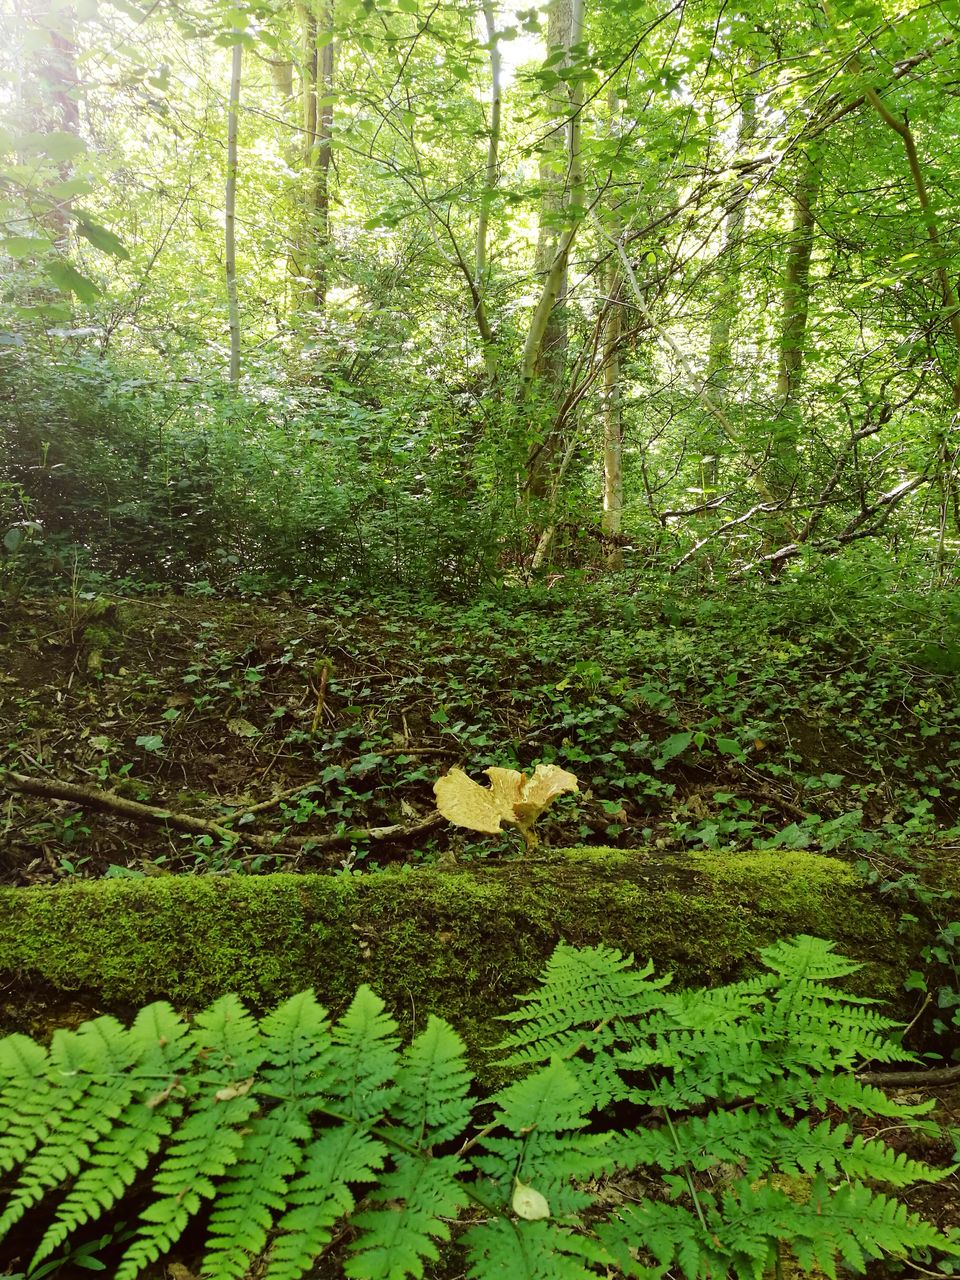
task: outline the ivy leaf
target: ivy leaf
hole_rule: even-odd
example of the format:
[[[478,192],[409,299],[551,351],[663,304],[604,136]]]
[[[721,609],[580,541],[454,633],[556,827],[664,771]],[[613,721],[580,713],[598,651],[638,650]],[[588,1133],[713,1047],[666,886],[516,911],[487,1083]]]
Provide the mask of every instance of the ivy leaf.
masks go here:
[[[660,768],[666,763],[683,753],[689,746],[693,740],[694,734],[688,731],[673,735],[660,744],[659,756],[654,762],[656,768]]]
[[[260,730],[248,720],[242,717],[235,717],[227,720],[227,729],[236,736],[243,738],[252,738],[260,735]]]

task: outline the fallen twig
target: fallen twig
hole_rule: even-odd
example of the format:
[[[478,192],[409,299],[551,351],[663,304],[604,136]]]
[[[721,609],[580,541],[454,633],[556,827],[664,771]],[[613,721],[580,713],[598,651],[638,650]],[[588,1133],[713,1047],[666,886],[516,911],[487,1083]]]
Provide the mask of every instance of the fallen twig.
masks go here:
[[[955,1065],[950,1067],[924,1070],[889,1072],[872,1072],[860,1074],[857,1078],[862,1082],[888,1088],[940,1086],[954,1083],[960,1080],[960,1065]]]
[[[131,800],[112,792],[46,778],[33,778],[10,771],[3,776],[7,786],[16,791],[115,813],[135,821],[168,826],[193,834],[213,835],[232,844],[247,844],[275,855],[309,853],[314,851],[339,848],[361,840],[401,839],[427,831],[444,820],[436,810],[415,824],[395,824],[379,827],[349,829],[345,832],[315,836],[261,835],[231,829],[219,822]]]

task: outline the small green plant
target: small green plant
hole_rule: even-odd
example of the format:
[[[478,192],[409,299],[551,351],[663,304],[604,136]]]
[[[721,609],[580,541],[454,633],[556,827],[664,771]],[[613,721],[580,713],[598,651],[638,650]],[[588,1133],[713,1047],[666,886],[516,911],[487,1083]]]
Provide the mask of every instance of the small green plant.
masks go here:
[[[36,1247],[27,1274],[35,1280],[51,1260],[119,1204],[135,1182],[149,1198],[114,1272],[115,1280],[133,1280],[172,1249],[190,1222],[206,1212],[204,1275],[239,1280],[258,1256],[267,1280],[298,1280],[329,1247],[345,1218],[352,1227],[342,1274],[362,1280],[419,1278],[462,1214],[468,1221],[457,1241],[474,1280],[583,1280],[612,1273],[649,1280],[670,1274],[760,1280],[790,1254],[805,1272],[865,1271],[868,1259],[960,1254],[960,1245],[880,1190],[944,1175],[855,1132],[843,1114],[884,1115],[915,1126],[924,1107],[896,1103],[851,1073],[857,1063],[910,1057],[884,1037],[893,1025],[866,1002],[837,992],[829,983],[857,969],[821,940],[803,936],[763,951],[768,974],[712,991],[678,992],[616,951],[558,946],[538,990],[522,999],[505,1044],[512,1081],[478,1107],[460,1036],[437,1017],[403,1050],[382,1001],[365,986],[333,1024],[309,991],[295,996],[257,1023],[233,995],[222,998],[188,1025],[163,1002],[144,1008],[128,1030],[108,1016],[56,1034],[48,1051],[21,1034],[0,1041],[0,1165],[10,1190],[0,1221],[0,1239],[30,1216]],[[639,1169],[646,1194],[619,1199],[610,1176]]]

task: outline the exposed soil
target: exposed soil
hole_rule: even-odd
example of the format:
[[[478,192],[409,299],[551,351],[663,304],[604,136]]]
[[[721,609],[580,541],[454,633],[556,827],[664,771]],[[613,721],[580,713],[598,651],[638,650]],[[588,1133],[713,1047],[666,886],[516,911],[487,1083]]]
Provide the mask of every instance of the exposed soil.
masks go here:
[[[784,690],[779,721],[757,702],[770,694],[763,679],[734,706],[732,729],[719,722],[707,663],[698,682],[687,680],[689,639],[683,630],[662,625],[662,637],[676,652],[653,683],[648,670],[660,644],[656,630],[639,633],[646,645],[630,670],[629,628],[622,629],[613,671],[603,670],[604,619],[579,644],[576,627],[554,644],[549,623],[527,640],[523,614],[499,613],[480,630],[461,623],[457,610],[394,604],[217,601],[188,597],[131,600],[100,597],[20,602],[0,623],[0,765],[25,775],[86,786],[230,827],[239,839],[179,831],[93,807],[7,792],[0,820],[0,878],[11,884],[51,883],[67,877],[234,869],[251,871],[382,865],[413,858],[515,856],[517,837],[473,839],[445,824],[419,828],[434,809],[432,782],[455,763],[477,776],[492,763],[528,769],[537,760],[553,760],[578,774],[582,792],[559,802],[541,824],[547,843],[667,847],[712,840],[729,847],[803,823],[810,814],[882,827],[905,816],[896,774],[924,783],[924,761],[946,748],[915,730],[875,735],[880,758],[868,763],[840,731],[841,724],[811,693],[801,715]],[[656,757],[681,726],[708,726],[690,748],[659,762]],[[944,806],[943,821],[953,820],[955,801],[944,783],[923,789],[921,807]],[[379,841],[356,833],[381,826],[402,828]],[[795,651],[781,647],[771,660],[790,670]],[[937,857],[957,856],[948,843]]]

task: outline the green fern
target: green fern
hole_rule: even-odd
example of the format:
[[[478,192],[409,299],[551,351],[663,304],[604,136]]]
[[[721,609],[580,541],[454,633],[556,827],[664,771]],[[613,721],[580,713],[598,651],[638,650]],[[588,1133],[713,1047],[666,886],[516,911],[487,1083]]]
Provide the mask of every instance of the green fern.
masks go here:
[[[342,1274],[357,1280],[421,1278],[468,1211],[457,1240],[472,1280],[579,1280],[606,1275],[760,1280],[789,1250],[803,1270],[863,1272],[871,1259],[934,1252],[960,1257],[958,1239],[939,1232],[881,1191],[944,1175],[857,1133],[843,1113],[882,1114],[919,1127],[925,1107],[898,1104],[851,1074],[858,1061],[910,1059],[887,1035],[893,1025],[870,1002],[848,996],[830,986],[856,968],[821,940],[803,937],[765,950],[768,974],[712,991],[678,992],[616,951],[558,946],[539,986],[506,1021],[505,1061],[515,1079],[483,1104],[475,1101],[463,1043],[451,1027],[434,1017],[404,1050],[382,1000],[364,987],[334,1023],[309,991],[295,996],[258,1022],[228,996],[187,1024],[163,1003],[144,1009],[129,1030],[107,1017],[55,1035],[48,1052],[22,1035],[0,1040],[0,1168],[10,1174],[0,1236],[29,1220],[36,1229],[33,1271],[119,1205],[132,1187],[150,1195],[114,1276],[134,1280],[170,1250],[202,1209],[207,1215],[202,1275],[213,1280],[242,1280],[258,1257],[267,1280],[300,1280],[349,1224]],[[615,1177],[638,1170],[655,1193],[637,1203],[618,1203]],[[618,1114],[638,1120],[620,1128]]]
[[[142,1214],[138,1234],[122,1258],[114,1280],[135,1280],[149,1263],[155,1262],[178,1240],[204,1199],[215,1196],[215,1179],[237,1160],[244,1140],[241,1128],[257,1108],[254,1081],[264,1056],[262,1037],[256,1024],[235,996],[226,996],[196,1018],[193,1035],[196,1052],[194,1071],[185,1079],[184,1090],[191,1107],[163,1155],[152,1180],[155,1198]]]
[[[312,1118],[323,1102],[318,1085],[332,1052],[327,1015],[309,990],[292,997],[261,1022],[264,1050],[259,1096],[274,1099],[277,1105],[250,1118],[240,1158],[226,1171],[212,1209],[208,1231],[208,1243],[202,1270],[222,1280],[240,1280],[247,1272],[250,1258],[263,1250],[277,1218],[287,1205],[289,1181],[301,1169],[306,1145],[313,1136]]]
[[[61,1246],[79,1227],[113,1207],[160,1148],[163,1139],[170,1134],[183,1109],[176,1081],[193,1063],[195,1055],[187,1027],[168,1005],[157,1003],[140,1012],[128,1035],[131,1064],[128,1078],[119,1077],[126,1087],[125,1101],[113,1118],[113,1122],[88,1153],[88,1164],[77,1177],[32,1257],[31,1270]]]
[[[89,1159],[92,1147],[109,1131],[129,1103],[136,1083],[130,1070],[137,1057],[135,1037],[112,1018],[102,1017],[84,1025],[76,1032],[57,1031],[45,1065],[47,1076],[43,1093],[48,1108],[42,1122],[33,1132],[43,1140],[24,1163],[19,1181],[0,1218],[0,1236],[4,1235],[52,1189],[78,1174],[82,1163]]]

